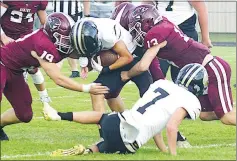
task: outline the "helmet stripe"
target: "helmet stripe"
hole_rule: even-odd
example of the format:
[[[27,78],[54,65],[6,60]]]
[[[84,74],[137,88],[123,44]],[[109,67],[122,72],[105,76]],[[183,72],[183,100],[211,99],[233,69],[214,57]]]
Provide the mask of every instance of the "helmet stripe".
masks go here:
[[[84,54],[85,55],[86,54],[84,50],[83,51],[82,42],[82,28],[85,21],[83,19],[80,24],[78,29],[79,35],[79,47],[81,50],[83,55]]]
[[[195,64],[194,66],[189,69],[189,70],[183,78],[183,81],[182,79],[181,84],[185,85],[185,82],[188,77],[191,73],[191,72],[195,71],[194,70],[198,65],[199,64]]]
[[[202,69],[205,67],[201,66],[197,69],[196,70],[190,77],[185,86],[188,87],[191,82],[195,76],[196,76],[198,72],[202,70]]]
[[[76,23],[73,29],[73,33],[74,45],[77,50],[80,51],[79,49],[78,42],[78,31],[79,23]]]

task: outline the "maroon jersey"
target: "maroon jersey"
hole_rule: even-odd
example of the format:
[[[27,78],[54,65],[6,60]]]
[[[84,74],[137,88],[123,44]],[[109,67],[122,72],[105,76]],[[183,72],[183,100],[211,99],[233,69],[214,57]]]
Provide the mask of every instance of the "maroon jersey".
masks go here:
[[[148,31],[145,38],[144,43],[145,48],[149,48],[153,46],[166,40],[167,44],[164,48],[160,49],[160,50],[157,56],[160,58],[165,59],[169,61],[179,67],[182,67],[190,63],[197,63],[202,64],[203,61],[206,55],[210,53],[210,50],[204,45],[195,41],[192,39],[188,37],[175,25],[166,19],[164,18],[161,22]]]
[[[45,10],[48,3],[48,1],[47,0],[39,1],[11,1],[3,0],[2,4],[3,3],[8,6],[7,10],[3,16],[1,18],[1,26],[6,35],[16,40],[17,39],[23,36],[32,32],[33,30],[33,26],[35,13],[36,13],[40,10]]]
[[[44,33],[42,29],[34,31],[30,34],[27,35],[22,38],[17,39],[16,41],[8,44],[8,45],[1,47],[1,61],[6,67],[10,69],[18,72],[22,72],[27,69],[30,69],[35,67],[39,67],[40,65],[37,59],[36,59],[31,55],[31,51],[36,51],[42,59],[43,59],[49,62],[56,63],[60,61],[66,57],[68,55],[60,55],[55,46],[48,37],[46,33]]]

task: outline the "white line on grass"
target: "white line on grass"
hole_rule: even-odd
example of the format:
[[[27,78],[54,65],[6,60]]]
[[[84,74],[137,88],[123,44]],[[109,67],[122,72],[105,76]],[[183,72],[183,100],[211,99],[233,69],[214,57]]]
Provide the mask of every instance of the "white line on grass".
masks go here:
[[[2,159],[20,158],[34,157],[39,156],[45,156],[50,154],[50,152],[46,152],[42,153],[44,152],[39,153],[41,152],[34,154],[30,154],[14,155],[2,155],[1,158]],[[236,145],[236,143],[231,143],[233,144],[211,144],[207,145],[193,146],[190,148],[197,149],[211,148],[214,147],[235,147]],[[145,147],[141,147],[144,149],[155,149],[155,146],[143,146]]]

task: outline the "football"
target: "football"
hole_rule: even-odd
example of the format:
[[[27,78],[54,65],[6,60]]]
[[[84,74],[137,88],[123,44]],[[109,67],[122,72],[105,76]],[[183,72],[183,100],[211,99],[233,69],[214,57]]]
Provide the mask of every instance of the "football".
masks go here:
[[[117,61],[115,60],[117,60],[119,56],[111,50],[103,50],[105,51],[101,51],[98,53],[97,54],[94,58],[94,61],[101,65],[101,66],[106,67],[104,66],[109,66],[115,62]]]

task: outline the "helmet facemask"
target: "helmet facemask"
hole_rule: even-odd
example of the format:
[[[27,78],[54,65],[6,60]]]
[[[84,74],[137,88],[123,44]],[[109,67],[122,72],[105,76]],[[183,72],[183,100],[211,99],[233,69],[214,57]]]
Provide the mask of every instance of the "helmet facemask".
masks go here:
[[[66,36],[58,33],[59,32],[55,32],[54,34],[53,32],[53,36],[55,39],[56,40],[54,44],[55,44],[57,49],[60,53],[68,55],[69,54],[73,51],[73,50],[70,40],[70,36]]]
[[[133,39],[137,45],[137,46],[142,47],[144,46],[144,39],[146,35],[146,34],[147,33],[142,31],[142,26],[141,22],[136,22],[130,29],[129,27],[129,31],[133,38]]]

